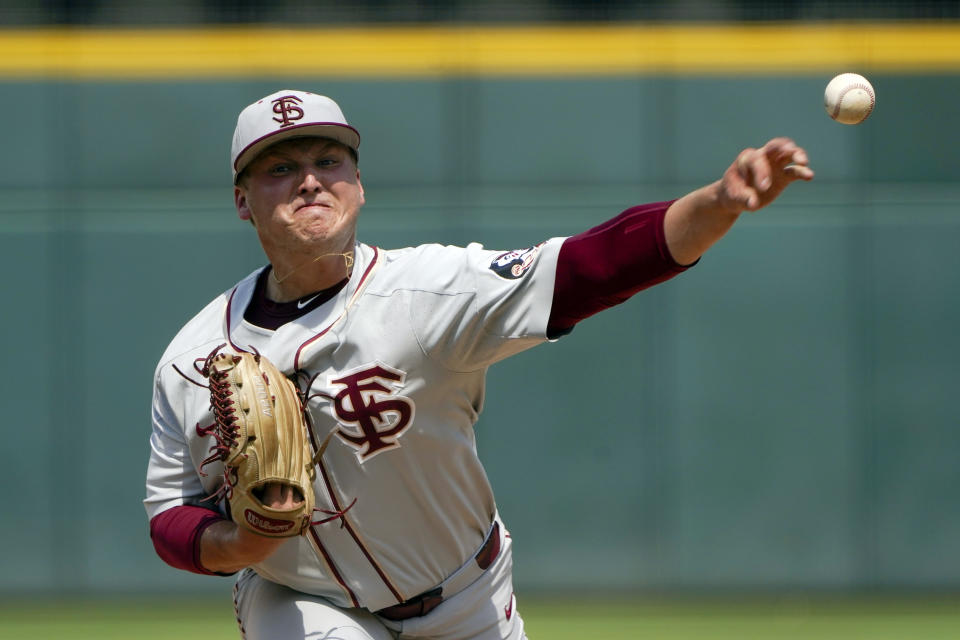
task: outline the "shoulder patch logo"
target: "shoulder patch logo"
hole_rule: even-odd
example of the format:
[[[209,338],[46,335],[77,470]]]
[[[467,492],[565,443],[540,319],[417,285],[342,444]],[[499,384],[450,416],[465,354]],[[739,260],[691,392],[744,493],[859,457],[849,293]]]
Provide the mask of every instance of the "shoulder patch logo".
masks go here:
[[[490,269],[505,279],[517,279],[523,276],[529,269],[532,265],[540,251],[542,245],[536,245],[525,249],[510,251],[499,255],[490,263]]]

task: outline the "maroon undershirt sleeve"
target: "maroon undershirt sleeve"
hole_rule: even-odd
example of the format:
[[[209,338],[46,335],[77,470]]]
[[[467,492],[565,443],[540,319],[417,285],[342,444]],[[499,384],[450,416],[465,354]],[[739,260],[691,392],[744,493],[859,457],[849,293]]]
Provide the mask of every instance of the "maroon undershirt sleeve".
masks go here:
[[[207,570],[200,563],[200,539],[203,532],[208,526],[225,518],[220,514],[205,508],[189,505],[181,505],[167,510],[153,517],[150,522],[150,534],[157,554],[168,564],[176,568],[205,575],[230,575]]]
[[[673,200],[632,207],[609,221],[565,240],[559,252],[554,293],[547,334],[551,339],[569,333],[578,322],[602,310],[623,302],[639,291],[664,281],[684,271],[692,265],[678,265],[667,249],[663,224],[665,212]]]

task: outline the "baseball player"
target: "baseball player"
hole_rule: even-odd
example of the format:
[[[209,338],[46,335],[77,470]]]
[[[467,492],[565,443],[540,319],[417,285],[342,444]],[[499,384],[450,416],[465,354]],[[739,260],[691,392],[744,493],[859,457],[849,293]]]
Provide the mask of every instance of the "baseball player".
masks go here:
[[[580,321],[686,269],[731,228],[741,212],[768,206],[792,181],[813,179],[805,151],[784,137],[741,152],[719,180],[672,201],[637,206],[586,232],[513,250],[433,245],[391,250],[365,245],[356,238],[357,219],[366,198],[357,163],[360,137],[331,98],[286,89],[260,99],[240,112],[232,146],[235,203],[239,218],[251,222],[269,262],[214,299],[178,332],[157,365],[152,408],[153,426],[145,503],[155,550],[170,566],[202,574],[235,575],[234,600],[241,633],[246,639],[360,639],[425,638],[457,640],[521,639],[526,637],[512,586],[511,540],[476,452],[473,428],[481,411],[487,367],[513,354],[568,333]],[[300,386],[315,438],[328,444],[316,461],[313,518],[302,535],[277,539],[237,525],[223,503],[211,499],[224,483],[210,430],[211,398],[200,373],[211,354],[222,348],[260,353]],[[268,484],[261,499],[278,508],[299,504],[304,497],[280,482]]]

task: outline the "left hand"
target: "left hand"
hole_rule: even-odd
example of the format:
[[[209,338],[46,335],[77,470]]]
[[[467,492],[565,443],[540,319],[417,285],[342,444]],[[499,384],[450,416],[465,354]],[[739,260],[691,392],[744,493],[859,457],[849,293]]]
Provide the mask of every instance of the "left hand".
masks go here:
[[[727,169],[719,182],[717,196],[720,207],[733,213],[758,210],[772,203],[790,183],[797,180],[813,180],[814,172],[808,165],[809,160],[806,151],[789,138],[779,137],[771,140],[759,149],[749,148],[742,150],[737,158]]]
[[[264,485],[259,491],[255,490],[254,492],[263,504],[272,509],[288,511],[298,507],[303,501],[303,495],[294,487],[276,482],[271,482]]]

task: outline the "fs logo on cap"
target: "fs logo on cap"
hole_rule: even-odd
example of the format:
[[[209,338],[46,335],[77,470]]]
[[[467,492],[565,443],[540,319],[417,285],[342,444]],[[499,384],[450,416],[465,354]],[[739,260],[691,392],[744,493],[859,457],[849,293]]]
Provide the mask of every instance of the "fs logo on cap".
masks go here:
[[[304,116],[304,111],[297,105],[302,104],[302,100],[293,94],[273,99],[273,111],[282,117],[278,118],[273,118],[274,121],[281,123],[280,128],[293,125],[295,121],[302,119]]]
[[[283,89],[264,97],[243,109],[238,118],[231,148],[231,159],[234,183],[246,167],[259,153],[272,144],[293,137],[321,137],[333,139],[347,146],[356,153],[360,139],[359,134],[346,120],[338,105],[328,97],[302,91]]]

